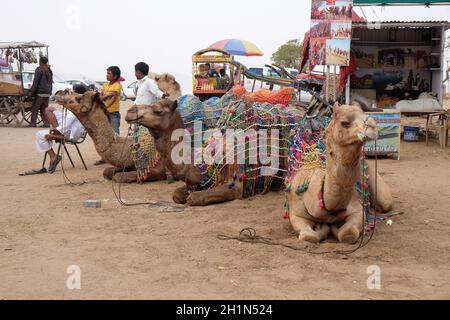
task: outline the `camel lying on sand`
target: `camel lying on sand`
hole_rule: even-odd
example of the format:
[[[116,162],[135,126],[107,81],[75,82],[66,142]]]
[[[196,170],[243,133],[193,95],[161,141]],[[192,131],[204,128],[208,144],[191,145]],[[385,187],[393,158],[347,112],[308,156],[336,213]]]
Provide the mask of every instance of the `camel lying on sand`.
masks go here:
[[[107,179],[123,183],[143,182],[142,177],[139,177],[131,154],[132,140],[116,136],[108,119],[108,114],[103,103],[100,98],[99,94],[89,91],[82,95],[71,92],[64,92],[59,94],[56,101],[74,113],[80,121],[85,127],[89,135],[93,140],[97,153],[109,164],[113,166],[104,170],[103,176]],[[160,89],[164,94],[174,99],[178,99],[181,95],[180,86],[172,75],[168,74],[153,74],[152,76]],[[166,179],[165,168],[160,160],[154,167],[148,168],[144,181],[154,181]]]
[[[176,179],[184,181],[186,185],[175,190],[173,196],[173,200],[177,203],[187,203],[192,206],[204,206],[210,204],[234,200],[246,196],[246,190],[243,186],[243,180],[241,173],[237,178],[237,172],[227,165],[223,165],[216,176],[218,183],[211,187],[206,187],[202,183],[205,177],[202,173],[200,165],[189,164],[183,163],[179,164],[174,162],[172,158],[172,152],[179,142],[171,139],[174,131],[178,129],[184,129],[184,125],[182,117],[177,109],[178,105],[177,101],[173,101],[166,99],[149,106],[134,106],[128,110],[125,120],[131,123],[136,122],[143,126],[148,128],[150,133],[154,136],[156,148],[162,158],[164,164],[172,173]],[[271,187],[276,184],[269,183]]]
[[[364,141],[377,139],[377,129],[375,121],[363,112],[359,106],[354,105],[333,106],[334,115],[325,132],[326,146],[326,168],[300,169],[292,178],[290,188],[287,195],[289,203],[289,217],[292,227],[299,235],[300,240],[312,242],[319,242],[327,238],[331,228],[333,236],[341,242],[348,243],[356,243],[363,231],[363,210],[359,195],[354,186],[361,177],[360,160]],[[392,197],[389,187],[378,174],[377,179],[377,191],[375,191],[375,170],[369,166],[368,170],[369,178],[370,201],[372,206],[384,213],[392,209]]]
[[[99,93],[88,91],[82,95],[75,93],[63,93],[56,97],[56,101],[71,111],[80,121],[93,141],[97,152],[107,163],[113,166],[105,169],[102,175],[108,179],[113,179],[117,182],[130,183],[138,181],[138,174],[131,154],[132,140],[117,136],[114,132],[108,120],[108,113],[103,102],[100,97]],[[156,167],[150,169],[148,175],[148,181],[162,180],[166,178],[164,167],[160,160]]]

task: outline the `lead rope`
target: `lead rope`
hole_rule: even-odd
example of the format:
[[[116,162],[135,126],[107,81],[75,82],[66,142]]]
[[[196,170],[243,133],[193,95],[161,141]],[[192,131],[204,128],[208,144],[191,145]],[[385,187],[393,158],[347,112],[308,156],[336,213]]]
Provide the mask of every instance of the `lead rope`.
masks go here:
[[[116,192],[114,180],[112,176],[111,182],[112,190],[118,202],[123,206],[127,206],[127,207],[131,206],[148,205],[152,205],[155,203],[153,202],[144,202],[130,203],[126,202],[122,199],[121,192],[121,187],[123,183],[121,182],[118,183],[118,192]],[[133,129],[131,122],[128,128],[127,134],[125,142],[121,151],[121,154],[119,159],[122,159],[124,152],[128,145],[128,141],[132,135],[133,136],[134,136],[134,132],[139,129],[138,128],[138,124],[134,124],[135,128]],[[123,167],[121,172],[124,173],[127,167]],[[129,153],[132,150],[128,150]]]

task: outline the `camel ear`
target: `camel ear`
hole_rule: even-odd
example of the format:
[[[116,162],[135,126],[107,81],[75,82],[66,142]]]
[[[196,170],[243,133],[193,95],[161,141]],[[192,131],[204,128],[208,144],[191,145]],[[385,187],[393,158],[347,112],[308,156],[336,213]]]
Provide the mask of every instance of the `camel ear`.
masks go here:
[[[351,105],[359,107],[360,109],[364,109],[362,107],[362,105],[359,101],[355,100],[354,99]]]
[[[175,101],[173,101],[170,107],[170,108],[172,112],[176,110],[178,106],[178,103],[176,99]]]
[[[101,93],[97,92],[92,96],[92,103],[96,103],[102,105],[103,103],[102,98],[101,100],[100,94]]]
[[[333,113],[336,114],[337,114],[340,108],[340,104],[337,102],[336,101],[332,107]]]

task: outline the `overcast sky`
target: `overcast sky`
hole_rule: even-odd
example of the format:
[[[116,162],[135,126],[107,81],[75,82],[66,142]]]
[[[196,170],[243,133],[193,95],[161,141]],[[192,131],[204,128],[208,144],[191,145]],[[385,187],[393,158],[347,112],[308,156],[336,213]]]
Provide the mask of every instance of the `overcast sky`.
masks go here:
[[[264,57],[236,58],[247,65],[260,65],[269,62],[272,54],[279,46],[291,39],[302,38],[310,25],[310,0],[229,0],[225,1],[203,0],[150,0],[76,0],[66,1],[48,0],[30,1],[1,1],[0,41],[27,41],[36,40],[50,45],[49,58],[55,73],[63,77],[84,75],[95,80],[102,80],[105,76],[105,69],[111,65],[119,65],[128,84],[134,80],[133,65],[139,61],[146,61],[153,72],[168,72],[174,74],[179,80],[185,93],[189,93],[191,81],[191,57],[193,53],[221,39],[230,38],[246,39],[252,41],[265,53]],[[364,7],[365,16],[370,20],[450,20],[450,6],[439,6],[431,8],[417,7],[376,8]],[[357,14],[362,12],[357,8]]]

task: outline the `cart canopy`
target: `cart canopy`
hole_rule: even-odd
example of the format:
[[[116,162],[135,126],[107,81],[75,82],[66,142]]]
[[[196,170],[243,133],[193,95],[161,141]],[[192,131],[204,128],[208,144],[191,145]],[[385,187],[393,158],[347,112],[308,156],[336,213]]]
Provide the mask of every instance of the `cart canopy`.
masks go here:
[[[0,42],[0,49],[5,49],[24,48],[32,48],[49,47],[48,45],[35,41],[31,41],[29,42]]]

